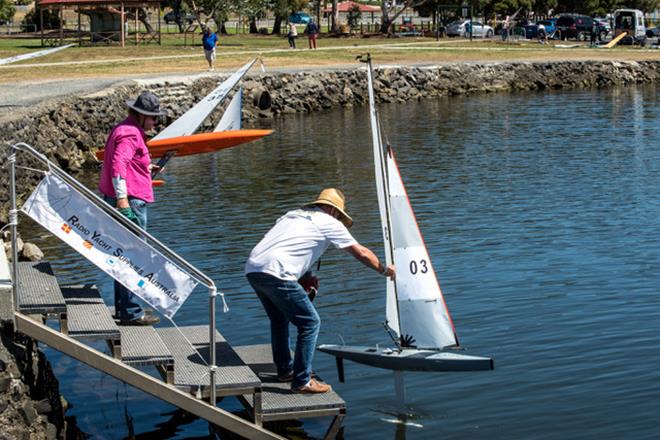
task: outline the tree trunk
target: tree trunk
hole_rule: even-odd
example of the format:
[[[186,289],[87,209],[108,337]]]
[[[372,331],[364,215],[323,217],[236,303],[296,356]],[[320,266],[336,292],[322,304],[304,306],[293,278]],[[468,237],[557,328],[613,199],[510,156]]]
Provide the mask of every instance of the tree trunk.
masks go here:
[[[273,35],[277,35],[281,34],[282,22],[283,21],[282,17],[276,15],[275,18],[273,26],[272,33]]]
[[[332,13],[331,26],[331,33],[338,34],[339,17],[338,4],[338,0],[332,0],[332,10],[331,15]]]
[[[391,22],[389,18],[389,10],[387,6],[387,0],[381,0],[381,10],[382,14],[381,19],[381,26],[379,31],[380,33],[389,34],[389,30]]]
[[[249,33],[252,34],[256,34],[258,33],[258,29],[257,25],[256,16],[251,16],[250,19]]]
[[[148,16],[144,8],[139,8],[138,11],[138,20],[143,23],[146,29],[149,33],[154,33],[155,31],[149,20]]]
[[[220,15],[214,13],[213,18],[213,19],[216,24],[217,29],[217,33],[221,35],[228,35],[225,24],[226,23]]]

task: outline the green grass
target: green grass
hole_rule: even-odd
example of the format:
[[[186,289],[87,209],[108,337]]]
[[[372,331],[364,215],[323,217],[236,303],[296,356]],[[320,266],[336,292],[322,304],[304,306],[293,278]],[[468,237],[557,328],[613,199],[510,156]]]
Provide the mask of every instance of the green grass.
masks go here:
[[[560,49],[531,42],[508,44],[497,41],[442,39],[438,42],[431,38],[386,38],[381,36],[368,38],[351,37],[339,38],[322,37],[318,41],[319,51],[307,51],[307,38],[302,34],[298,39],[298,46],[305,50],[289,50],[286,38],[280,36],[240,34],[219,37],[217,69],[234,69],[255,56],[261,56],[268,67],[319,67],[353,63],[356,55],[370,51],[377,63],[392,64],[507,61],[542,61],[584,59],[631,60],[658,59],[659,52],[629,48],[619,48],[612,50],[601,50],[584,47],[576,49]],[[206,66],[201,47],[201,35],[196,35],[192,42],[190,34],[186,40],[182,34],[163,34],[162,45],[133,45],[129,37],[126,47],[101,45],[74,47],[46,56],[0,67],[0,82],[31,80],[47,77],[51,79],[103,76],[128,77],[132,75],[182,73],[198,73],[205,70]],[[0,59],[41,49],[39,39],[16,39],[0,38]]]

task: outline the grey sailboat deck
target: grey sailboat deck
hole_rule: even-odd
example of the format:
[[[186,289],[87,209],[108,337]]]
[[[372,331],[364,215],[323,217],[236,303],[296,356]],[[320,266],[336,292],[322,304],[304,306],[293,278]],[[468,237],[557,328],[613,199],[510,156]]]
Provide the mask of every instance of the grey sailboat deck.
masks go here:
[[[191,327],[167,328],[157,328],[156,331],[174,357],[174,384],[177,388],[194,393],[199,389],[204,394],[209,385],[208,367],[209,355],[208,345],[209,337],[208,326],[189,326]],[[217,395],[234,395],[244,389],[246,393],[252,393],[261,386],[261,382],[248,366],[244,364],[221,334],[216,329],[216,363],[218,367],[215,374]]]
[[[54,273],[51,266],[48,262],[43,261],[41,262],[18,262],[18,283],[19,287],[18,304],[18,308],[22,313],[29,314],[39,314],[62,313],[66,312],[66,304]]]
[[[235,347],[236,352],[243,362],[249,365],[262,382],[262,412],[264,421],[288,419],[295,417],[337,416],[345,414],[345,402],[334,390],[324,394],[297,394],[290,391],[290,383],[282,383],[277,380],[276,368],[272,361],[271,348],[270,344],[242,346]],[[250,404],[249,396],[244,396],[245,403]]]

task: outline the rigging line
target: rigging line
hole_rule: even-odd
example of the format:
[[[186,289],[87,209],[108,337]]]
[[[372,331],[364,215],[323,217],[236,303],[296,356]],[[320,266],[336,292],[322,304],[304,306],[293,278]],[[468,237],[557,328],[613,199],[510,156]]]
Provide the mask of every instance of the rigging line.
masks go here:
[[[173,319],[165,315],[164,316],[176,329],[179,333],[186,341],[195,352],[196,354],[202,361],[206,366],[210,366],[198,350],[192,343],[184,334],[177,325]]]
[[[24,166],[22,166],[16,165],[16,168],[24,169],[27,170],[43,174],[45,174],[49,171],[43,170],[41,170]]]
[[[388,325],[388,321],[387,320],[383,322],[383,325],[387,333],[390,337],[399,350],[403,349],[402,348],[399,339],[398,339],[392,334]]]

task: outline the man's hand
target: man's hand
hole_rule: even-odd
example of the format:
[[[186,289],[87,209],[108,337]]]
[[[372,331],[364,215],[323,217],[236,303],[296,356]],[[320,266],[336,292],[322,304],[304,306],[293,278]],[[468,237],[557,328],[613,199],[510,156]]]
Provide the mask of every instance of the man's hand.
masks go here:
[[[393,281],[396,279],[396,275],[395,266],[393,265],[388,265],[383,273],[384,276],[391,278],[392,282]]]
[[[121,199],[117,199],[117,201],[116,205],[117,209],[121,209],[130,208],[129,202],[127,198],[119,198]]]

